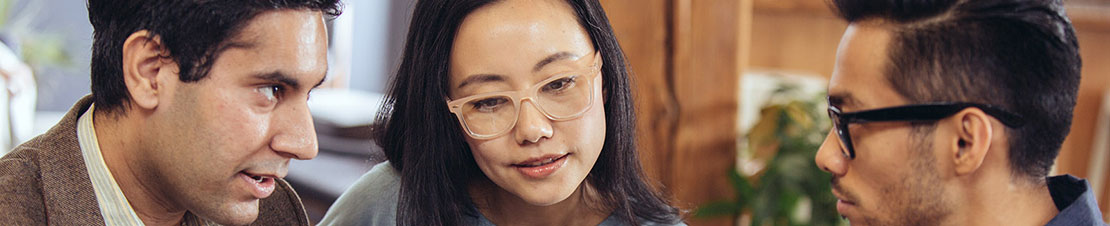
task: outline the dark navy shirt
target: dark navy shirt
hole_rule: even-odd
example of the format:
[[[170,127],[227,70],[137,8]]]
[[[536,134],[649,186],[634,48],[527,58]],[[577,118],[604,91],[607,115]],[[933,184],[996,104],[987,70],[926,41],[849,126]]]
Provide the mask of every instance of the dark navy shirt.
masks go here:
[[[1103,219],[1094,195],[1086,180],[1080,179],[1070,175],[1062,175],[1060,176],[1048,177],[1046,181],[1051,195],[1059,212],[1060,213],[1045,225],[1052,226],[1107,225]]]

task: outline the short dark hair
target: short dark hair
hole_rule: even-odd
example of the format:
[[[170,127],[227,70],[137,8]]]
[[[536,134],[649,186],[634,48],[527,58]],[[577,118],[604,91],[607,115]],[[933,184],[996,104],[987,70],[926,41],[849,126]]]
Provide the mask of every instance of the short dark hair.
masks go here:
[[[186,82],[196,82],[206,77],[216,58],[225,48],[228,40],[238,34],[247,22],[262,12],[285,9],[308,9],[320,11],[330,17],[336,17],[340,12],[339,0],[247,0],[225,1],[195,0],[88,0],[87,5],[90,22],[94,28],[91,64],[92,95],[98,110],[104,110],[108,112],[123,112],[124,106],[131,97],[123,80],[122,61],[122,49],[127,38],[134,33],[143,30],[149,31],[150,37],[159,37],[167,53],[162,54],[173,59],[179,66],[179,80]]]
[[[449,111],[444,101],[448,93],[448,68],[451,51],[458,30],[464,18],[473,11],[496,1],[494,0],[420,0],[416,4],[399,68],[391,81],[385,103],[378,116],[376,142],[382,147],[390,164],[402,174],[396,222],[400,225],[450,225],[465,224],[464,217],[477,215],[467,190],[468,182],[486,177],[478,168],[458,120]],[[600,194],[599,207],[613,209],[613,215],[627,222],[647,221],[669,223],[679,221],[678,210],[670,205],[646,180],[636,150],[634,109],[626,60],[601,5],[595,0],[567,0],[584,29],[592,40],[593,47],[600,52],[605,65],[602,69],[606,133],[600,156],[585,180]]]
[[[832,5],[841,17],[850,23],[874,19],[893,26],[886,77],[897,92],[914,103],[937,102],[974,102],[994,105],[1023,116],[1026,124],[1018,128],[1007,128],[1009,144],[1009,162],[1015,175],[1039,181],[1047,175],[1070,128],[1080,77],[1081,60],[1078,54],[1078,44],[1073,27],[1065,14],[1061,0],[832,0]]]

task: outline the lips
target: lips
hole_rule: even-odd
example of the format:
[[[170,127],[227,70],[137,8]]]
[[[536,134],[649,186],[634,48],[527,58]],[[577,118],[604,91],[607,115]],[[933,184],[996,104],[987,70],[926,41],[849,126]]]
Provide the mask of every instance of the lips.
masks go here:
[[[276,182],[275,181],[276,176],[260,173],[254,173],[246,171],[240,171],[237,176],[246,183],[246,189],[256,199],[262,199],[271,195],[275,189]]]
[[[543,179],[553,174],[566,164],[566,160],[571,154],[556,154],[546,155],[541,157],[528,159],[528,160],[516,163],[511,165],[526,177],[534,179]]]
[[[851,209],[857,206],[855,202],[849,199],[845,198],[846,194],[845,196],[839,189],[835,188],[832,190],[834,196],[838,199],[837,204],[837,211],[842,215],[850,215],[848,214],[851,210]]]

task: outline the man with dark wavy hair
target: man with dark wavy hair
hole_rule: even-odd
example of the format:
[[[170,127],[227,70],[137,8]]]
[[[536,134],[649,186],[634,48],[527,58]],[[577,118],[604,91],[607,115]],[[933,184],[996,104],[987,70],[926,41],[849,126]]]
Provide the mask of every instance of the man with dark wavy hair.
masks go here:
[[[79,100],[66,116],[48,132],[21,145],[0,160],[0,223],[7,225],[205,225],[215,224],[308,225],[308,219],[299,198],[284,179],[290,159],[312,159],[317,153],[316,137],[307,105],[308,92],[323,81],[326,73],[327,40],[324,19],[338,15],[338,0],[257,0],[229,1],[183,0],[89,0],[87,4],[95,35],[91,63],[92,94]]]
[[[1093,194],[1086,181],[1070,176],[1048,176],[1049,172],[1070,127],[1080,76],[1081,62],[1074,30],[1059,0],[831,0],[834,11],[849,24],[839,45],[835,67],[828,89],[829,113],[834,125],[816,156],[817,165],[832,175],[833,194],[839,199],[837,210],[855,225],[1104,225]]]

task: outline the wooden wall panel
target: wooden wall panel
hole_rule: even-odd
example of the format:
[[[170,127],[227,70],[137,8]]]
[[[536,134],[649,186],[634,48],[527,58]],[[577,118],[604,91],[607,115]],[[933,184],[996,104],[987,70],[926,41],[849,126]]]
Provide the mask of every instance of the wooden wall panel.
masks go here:
[[[741,1],[705,1],[677,0],[674,8],[673,29],[674,66],[673,70],[675,94],[679,107],[679,117],[675,136],[672,184],[677,201],[689,207],[706,202],[731,198],[734,193],[726,179],[728,170],[734,169],[736,152],[736,120],[737,116],[739,76],[741,72],[740,26],[741,16],[751,16],[741,12]],[[712,220],[690,220],[692,224],[707,225],[729,225],[733,220],[724,218]]]
[[[750,46],[752,68],[796,71],[807,74],[818,74],[827,78],[831,75],[835,61],[836,48],[847,24],[833,17],[831,13],[783,12],[764,10],[756,10],[753,23],[752,42]]]
[[[669,180],[670,165],[669,161],[673,152],[672,138],[677,118],[677,108],[670,83],[669,66],[668,22],[666,18],[669,13],[669,0],[620,0],[602,2],[618,40],[627,57],[633,84],[633,95],[636,100],[639,153],[647,174],[659,184]],[[664,191],[669,190],[664,186]]]
[[[742,62],[741,18],[752,14],[740,12],[742,3],[748,4],[750,12],[750,1],[632,0],[602,1],[629,61],[635,84],[638,111],[639,143],[643,162],[649,175],[662,183],[676,205],[689,211],[708,201],[731,199],[733,192],[727,181],[726,173],[735,167],[736,117],[737,95]],[[712,220],[688,219],[692,225],[733,225],[733,219],[720,218]]]

